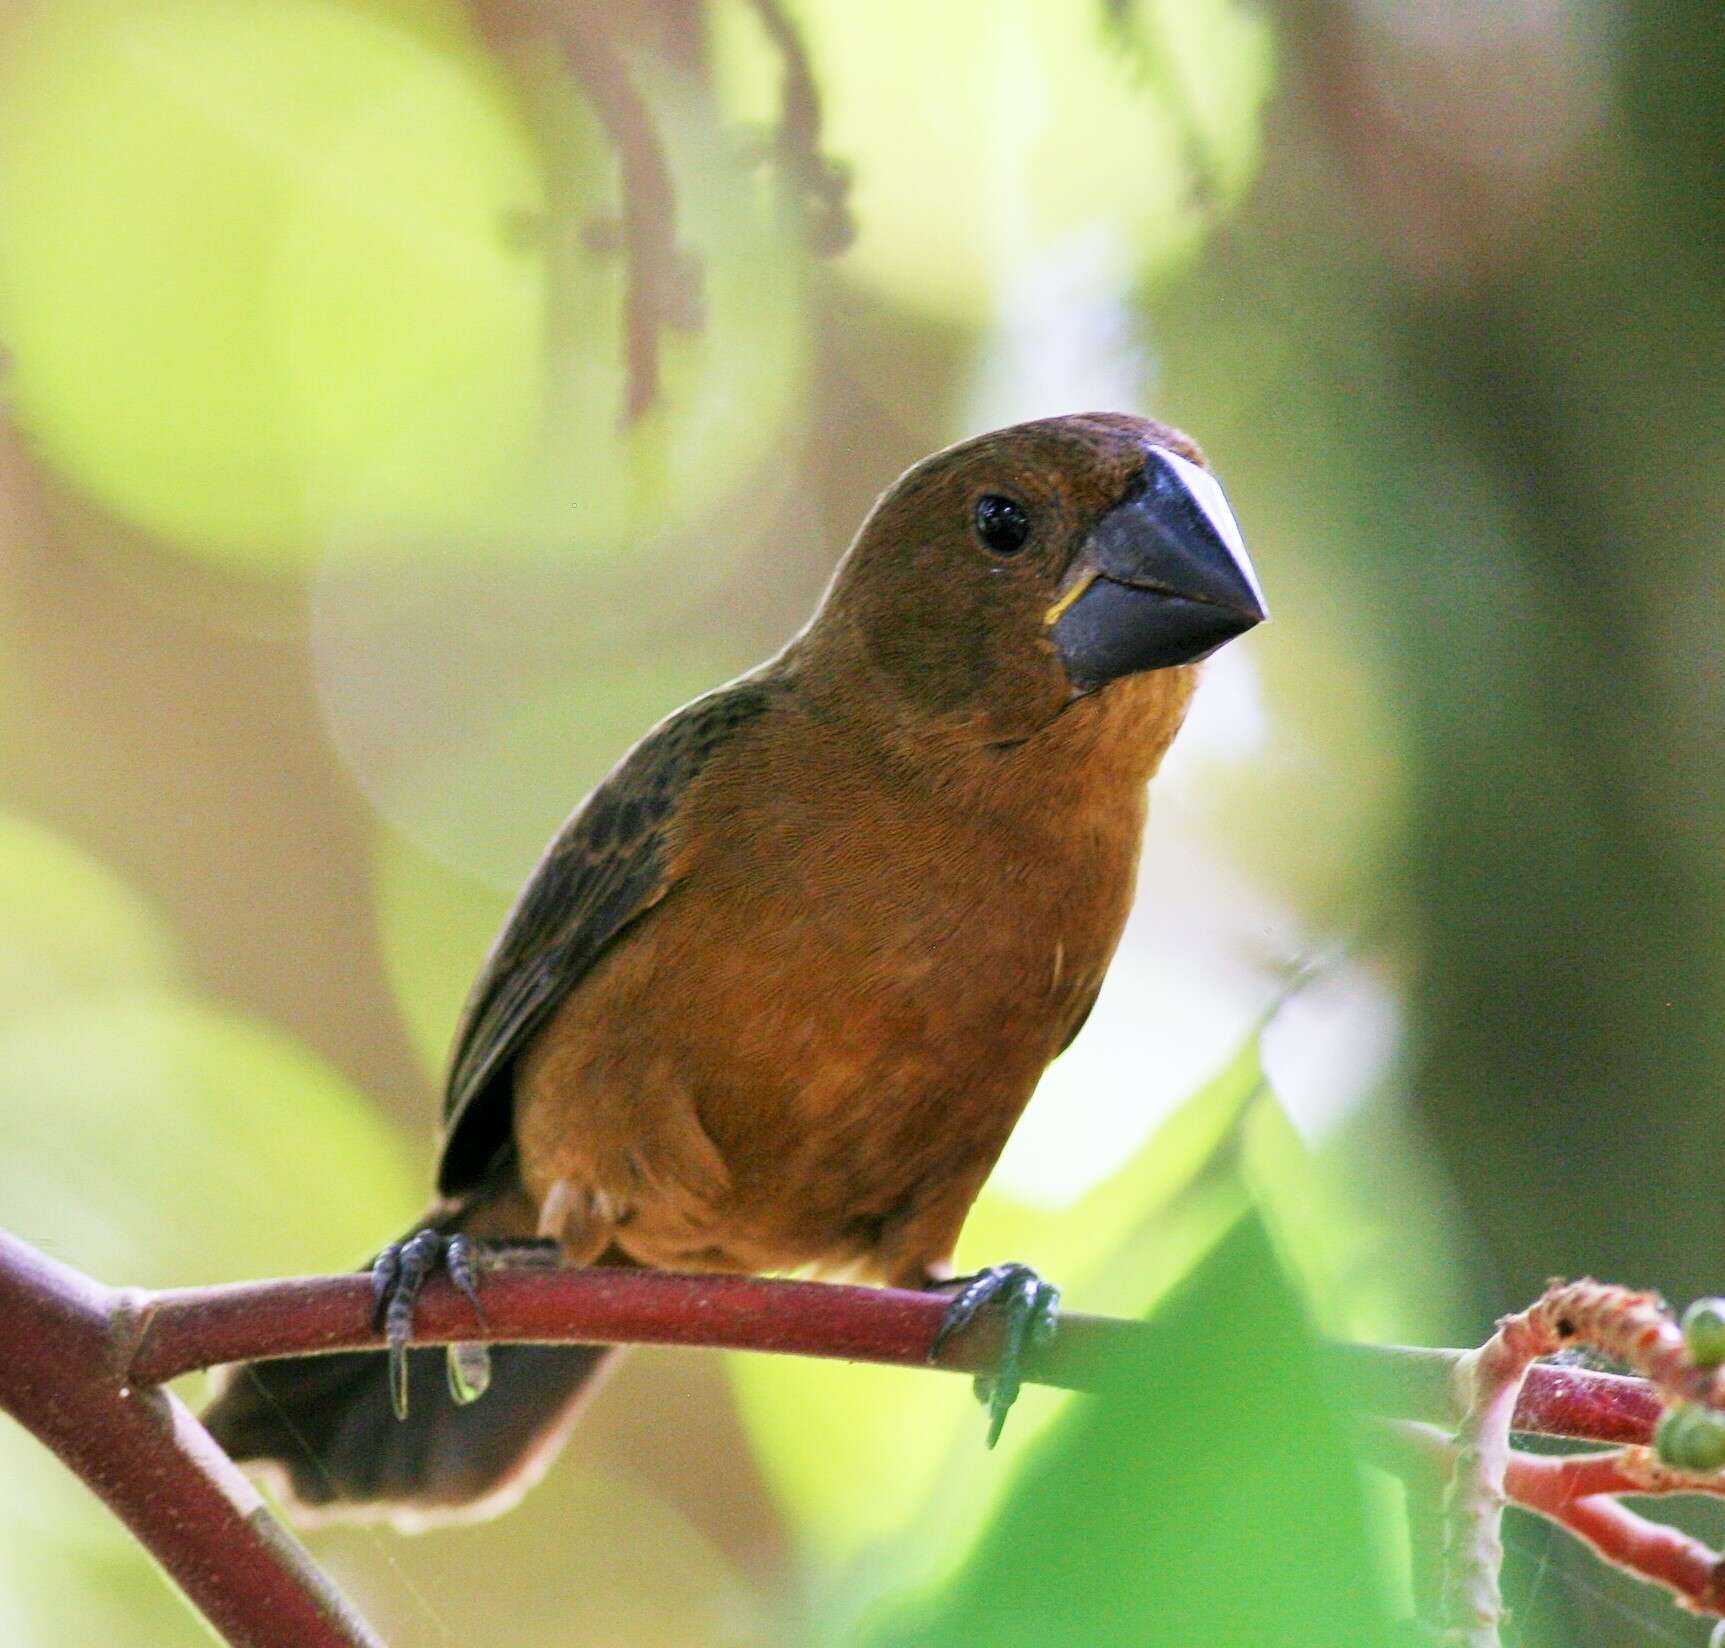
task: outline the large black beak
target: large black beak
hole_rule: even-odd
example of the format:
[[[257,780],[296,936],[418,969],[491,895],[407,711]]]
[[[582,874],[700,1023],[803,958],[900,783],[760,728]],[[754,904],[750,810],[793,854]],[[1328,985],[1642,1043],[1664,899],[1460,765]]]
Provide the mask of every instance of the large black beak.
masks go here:
[[[1198,661],[1269,616],[1236,521],[1219,484],[1208,472],[1171,451],[1155,447],[1148,458],[1141,484],[1098,522],[1064,580],[1064,591],[1048,615],[1054,643],[1076,688],[1087,692],[1125,675]]]

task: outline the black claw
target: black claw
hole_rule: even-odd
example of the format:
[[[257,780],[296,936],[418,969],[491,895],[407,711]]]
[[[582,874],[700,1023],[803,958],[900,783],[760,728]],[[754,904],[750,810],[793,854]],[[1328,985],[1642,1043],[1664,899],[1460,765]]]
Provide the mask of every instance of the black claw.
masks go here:
[[[998,1305],[1005,1313],[1000,1364],[993,1374],[976,1377],[975,1391],[990,1413],[987,1447],[995,1446],[1022,1384],[1022,1367],[1026,1350],[1045,1346],[1054,1336],[1061,1293],[1026,1265],[1011,1263],[992,1267],[958,1283],[959,1290],[948,1307],[929,1349],[929,1361],[936,1361],[948,1340],[987,1306]]]
[[[473,1243],[465,1236],[458,1234],[449,1238],[444,1253],[444,1264],[451,1281],[470,1303],[479,1322],[484,1326],[486,1319],[478,1290],[476,1257]]]
[[[446,1237],[429,1227],[383,1249],[373,1263],[374,1325],[384,1331],[388,1347],[391,1405],[398,1420],[408,1417],[408,1346],[417,1302],[426,1280],[441,1266],[472,1304],[481,1325],[485,1319],[478,1295],[475,1244],[461,1235]],[[451,1388],[459,1400],[472,1400],[483,1392],[487,1376],[483,1356],[469,1356],[462,1360],[452,1357],[450,1367]]]
[[[373,1287],[373,1327],[380,1330],[384,1322],[385,1311],[400,1271],[400,1243],[393,1243],[384,1248],[375,1258],[371,1267]]]

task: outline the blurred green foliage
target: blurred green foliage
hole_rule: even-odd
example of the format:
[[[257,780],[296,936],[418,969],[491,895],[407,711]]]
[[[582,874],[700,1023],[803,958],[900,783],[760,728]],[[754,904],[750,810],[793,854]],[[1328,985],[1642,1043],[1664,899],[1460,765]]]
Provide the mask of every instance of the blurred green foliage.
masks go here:
[[[1160,1312],[1149,1360],[1118,1369],[1108,1395],[1073,1405],[1027,1463],[966,1569],[933,1607],[870,1638],[885,1648],[959,1648],[1006,1641],[1032,1648],[1083,1642],[1240,1648],[1272,1641],[1290,1648],[1388,1642],[1388,1612],[1369,1581],[1372,1563],[1365,1511],[1342,1412],[1320,1362],[1300,1301],[1260,1221],[1247,1216],[1192,1271]]]
[[[823,148],[852,171],[858,242],[830,267],[811,263],[774,145],[785,64],[747,6],[640,0],[601,5],[671,163],[680,243],[703,267],[704,326],[664,337],[659,404],[625,427],[619,161],[588,99],[542,31],[506,0],[36,0],[0,20],[0,324],[14,434],[0,441],[0,614],[7,811],[0,835],[0,1224],[113,1282],[186,1282],[351,1265],[418,1211],[439,1067],[466,984],[540,842],[654,718],[775,648],[803,619],[870,499],[922,452],[1003,418],[1123,403],[1192,428],[1231,488],[1277,621],[1220,659],[1158,791],[1139,922],[1084,1043],[1099,1093],[1054,1122],[1088,1175],[1070,1194],[1003,1172],[975,1208],[960,1261],[1038,1263],[1081,1309],[1153,1316],[1162,1349],[1149,1373],[1095,1403],[1028,1391],[994,1456],[960,1380],[776,1359],[632,1355],[547,1483],[506,1523],[407,1540],[363,1530],[319,1533],[314,1548],[394,1641],[667,1644],[1373,1641],[1409,1585],[1395,1492],[1344,1463],[1310,1332],[1471,1340],[1554,1271],[1592,1270],[1685,1296],[1718,1286],[1721,688],[1717,527],[1725,501],[1720,32],[1700,2],[1418,9],[1351,1],[801,3],[790,13],[824,106]],[[0,1432],[0,1644],[178,1644],[203,1635],[87,1493],[14,1429]],[[1516,1643],[1702,1643],[1707,1630],[1519,1522],[1510,1527]],[[1300,995],[1259,1041],[1291,963],[1334,947],[1405,1022],[1391,1063],[1358,1060],[1363,995],[1319,1016]],[[1165,1076],[1183,1039],[1240,1051],[1190,1094]],[[1177,1009],[1133,990],[1178,974]]]
[[[13,815],[0,815],[0,992],[15,1016],[65,999],[156,982],[177,973],[180,963],[171,933],[160,917],[108,867],[45,829]]]
[[[856,173],[857,242],[846,273],[896,304],[941,321],[969,326],[996,319],[1050,260],[1077,262],[1090,282],[1103,290],[1159,272],[1197,245],[1216,206],[1236,199],[1256,166],[1259,107],[1270,85],[1269,31],[1264,16],[1222,0],[1180,4],[1158,0],[1128,9],[1111,51],[1105,49],[1096,8],[1021,0],[951,0],[935,8],[900,0],[859,7],[842,0],[817,0],[798,9],[799,23],[820,72],[826,132],[836,154],[865,158]],[[729,107],[762,125],[771,119],[777,80],[754,21],[740,8],[718,10],[718,82]],[[914,120],[892,119],[893,104],[917,111]]]
[[[98,498],[189,549],[265,565],[314,553],[332,533],[450,538],[494,522],[537,427],[545,288],[544,264],[526,233],[545,213],[543,178],[513,100],[495,67],[442,3],[377,18],[370,6],[206,0],[143,9],[110,0],[77,0],[44,13],[16,42],[0,125],[0,234],[8,244],[0,319],[16,362],[13,407],[48,453]]]

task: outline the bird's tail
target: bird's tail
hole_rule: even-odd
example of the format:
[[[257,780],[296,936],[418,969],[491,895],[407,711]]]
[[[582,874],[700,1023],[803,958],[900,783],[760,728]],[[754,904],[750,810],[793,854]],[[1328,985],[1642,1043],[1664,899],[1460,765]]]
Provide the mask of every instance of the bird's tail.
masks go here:
[[[392,1408],[387,1357],[380,1352],[344,1352],[266,1360],[221,1370],[217,1394],[202,1420],[217,1442],[239,1461],[261,1463],[307,1520],[389,1520],[406,1529],[489,1516],[508,1508],[543,1475],[615,1351],[613,1346],[494,1345],[489,1389],[482,1399],[459,1406],[449,1397],[443,1349],[410,1349],[408,1417],[398,1420]]]

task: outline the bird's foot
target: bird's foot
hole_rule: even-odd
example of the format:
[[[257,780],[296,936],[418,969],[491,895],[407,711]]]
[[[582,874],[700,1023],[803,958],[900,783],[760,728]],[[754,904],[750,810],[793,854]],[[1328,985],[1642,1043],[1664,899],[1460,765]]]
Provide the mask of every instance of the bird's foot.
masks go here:
[[[994,1447],[1021,1387],[1025,1352],[1043,1347],[1054,1338],[1061,1293],[1026,1264],[1010,1263],[988,1268],[972,1276],[936,1284],[943,1289],[957,1288],[930,1346],[929,1361],[936,1362],[948,1338],[968,1325],[983,1308],[995,1305],[1004,1312],[1001,1355],[995,1372],[975,1379],[975,1392],[991,1416],[986,1446]]]
[[[427,1280],[441,1269],[468,1300],[481,1326],[486,1320],[478,1290],[479,1270],[510,1262],[556,1263],[555,1243],[523,1242],[489,1243],[426,1228],[385,1247],[371,1264],[375,1325],[385,1333],[390,1361],[391,1405],[398,1419],[405,1419],[408,1411],[408,1343],[419,1296]],[[489,1350],[482,1342],[448,1346],[447,1364],[451,1397],[461,1405],[477,1399],[489,1385],[490,1370]]]

